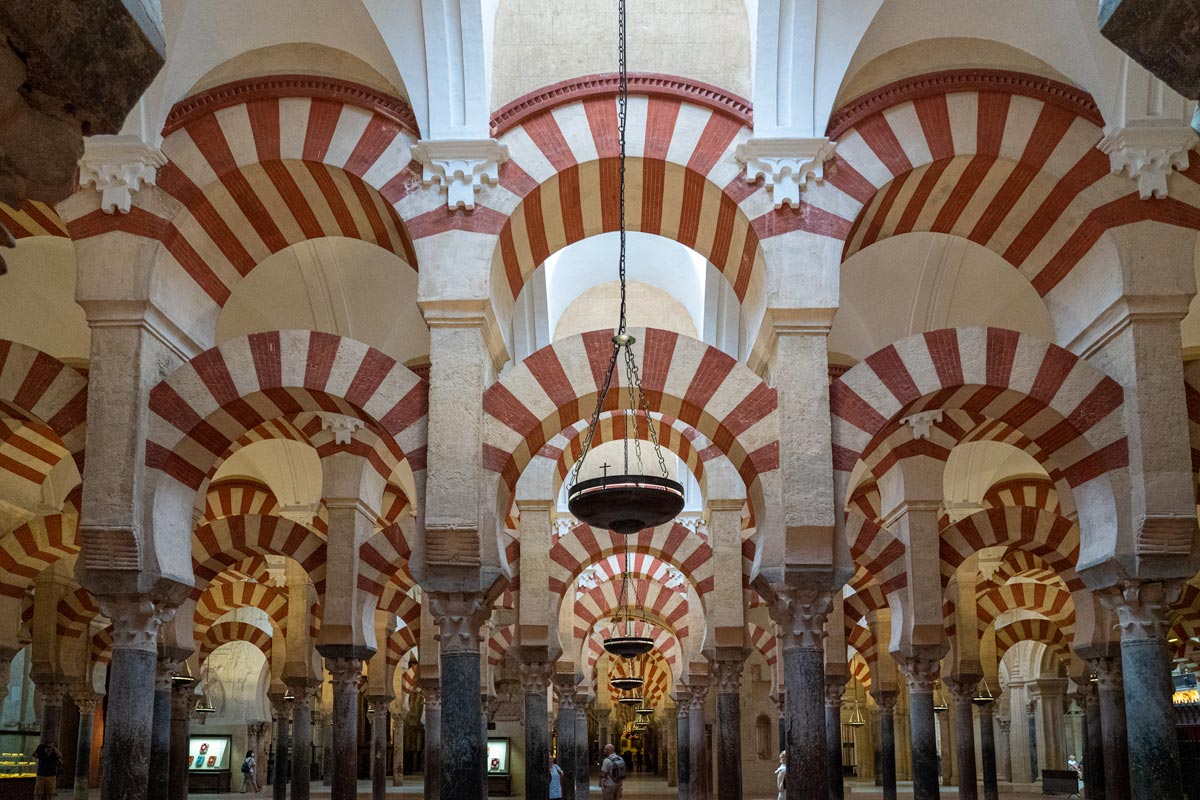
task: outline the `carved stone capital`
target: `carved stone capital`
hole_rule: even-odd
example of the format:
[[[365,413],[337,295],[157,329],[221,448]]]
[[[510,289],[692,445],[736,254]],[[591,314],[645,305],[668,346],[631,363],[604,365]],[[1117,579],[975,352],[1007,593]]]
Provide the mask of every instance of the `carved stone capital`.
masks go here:
[[[537,695],[544,696],[554,674],[554,665],[550,662],[521,662],[518,667],[519,676],[523,692],[527,695]]]
[[[932,693],[938,681],[940,666],[940,660],[918,655],[899,657],[896,664],[907,680],[910,693]]]
[[[1094,672],[1095,678],[1095,688],[1099,691],[1123,691],[1123,679],[1120,661],[1119,657],[1111,656],[1089,658],[1087,662]]]
[[[770,618],[779,626],[782,648],[785,652],[792,649],[822,649],[825,636],[824,624],[832,605],[832,591],[804,590],[787,587],[777,592],[769,607]]]
[[[441,695],[440,682],[437,678],[421,679],[420,684],[425,706],[427,711],[440,712],[441,702]]]
[[[156,185],[157,168],[166,165],[167,159],[159,149],[148,145],[137,136],[119,135],[85,139],[84,155],[79,160],[80,185],[92,187],[101,194],[101,208],[108,214],[129,213],[133,193],[143,187]]]
[[[498,181],[498,166],[508,160],[507,147],[492,139],[473,140],[422,140],[412,148],[413,157],[423,165],[422,182],[426,185],[439,185],[447,192],[447,205],[449,209],[473,209],[475,205],[475,195],[484,183],[495,185]]]
[[[68,683],[52,678],[48,679],[38,679],[34,681],[44,707],[61,707],[70,688]]]
[[[560,673],[553,676],[553,682],[555,697],[559,705],[560,711],[574,709],[576,701],[576,687],[582,680],[582,676],[574,673]]]
[[[762,177],[776,209],[787,205],[797,209],[800,204],[800,195],[810,179],[818,183],[824,180],[824,164],[834,153],[837,144],[826,138],[765,137],[749,139],[736,147],[735,158],[746,167],[745,178],[751,184]]]
[[[334,438],[334,443],[338,445],[350,445],[354,432],[364,427],[365,423],[360,418],[329,412],[320,412],[318,415],[321,421],[321,427],[323,431],[332,431]]]
[[[425,595],[429,599],[431,613],[439,628],[438,638],[442,655],[468,652],[478,653],[481,639],[481,627],[490,615],[491,607],[482,593],[450,592],[430,592]]]
[[[903,418],[899,421],[911,428],[913,440],[926,440],[930,437],[932,426],[943,419],[943,412],[940,408],[935,410],[923,411]]]
[[[899,693],[896,691],[872,691],[871,694],[881,712],[889,714],[893,714],[898,701]]]
[[[290,680],[285,682],[293,696],[293,714],[297,711],[311,711],[320,689],[320,683],[306,680]]]
[[[1147,582],[1124,580],[1113,586],[1100,590],[1097,594],[1104,606],[1117,614],[1122,641],[1150,640],[1165,642],[1168,634],[1170,606],[1178,600],[1183,588],[1183,581]]]
[[[718,695],[736,695],[740,693],[741,679],[745,665],[745,660],[720,659],[712,662],[713,674],[716,680],[716,691]]]
[[[325,667],[330,674],[334,695],[347,691],[358,691],[363,679],[362,670],[363,660],[356,658],[325,658]]]
[[[71,695],[81,716],[89,716],[93,714],[97,706],[102,700],[102,696],[91,694],[80,694],[76,695]]]
[[[157,603],[148,595],[97,596],[97,603],[102,614],[112,621],[113,650],[134,650],[156,653],[158,632],[163,623],[171,620],[175,613],[175,607],[167,607]]]
[[[825,703],[827,707],[836,708],[842,708],[845,687],[845,683],[839,675],[837,679],[832,681],[827,679],[825,685]]]
[[[1111,169],[1114,174],[1124,174],[1136,181],[1141,199],[1166,198],[1168,194],[1168,176],[1174,170],[1186,170],[1189,162],[1189,150],[1200,142],[1200,138],[1192,128],[1183,126],[1158,127],[1150,126],[1109,128],[1097,146],[1103,152],[1109,155]]]
[[[978,676],[959,676],[952,678],[947,678],[943,682],[956,705],[967,705],[971,704],[976,694],[980,679]]]
[[[195,701],[195,682],[175,681],[171,687],[171,699],[172,719],[186,719],[190,717]]]
[[[1011,726],[1011,719],[1004,716],[997,716],[996,720],[999,726],[1002,735],[1007,736],[1009,735]]]
[[[697,711],[698,713],[702,712],[708,693],[710,687],[708,683],[698,681],[693,683],[689,684],[689,701],[691,709]]]

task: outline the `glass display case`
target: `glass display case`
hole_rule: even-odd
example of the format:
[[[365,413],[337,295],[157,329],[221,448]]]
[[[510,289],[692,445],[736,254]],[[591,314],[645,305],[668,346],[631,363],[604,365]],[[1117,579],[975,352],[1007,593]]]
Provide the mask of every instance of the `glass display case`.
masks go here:
[[[37,732],[17,731],[0,731],[0,800],[25,800],[33,795],[36,770],[36,762],[32,755],[39,742],[40,736]]]
[[[227,735],[207,735],[205,736],[190,736],[189,741],[189,791],[194,793],[209,792],[230,792],[231,780],[232,737]]]
[[[511,796],[511,779],[509,759],[510,742],[509,738],[488,738],[486,745],[488,794],[494,796]]]

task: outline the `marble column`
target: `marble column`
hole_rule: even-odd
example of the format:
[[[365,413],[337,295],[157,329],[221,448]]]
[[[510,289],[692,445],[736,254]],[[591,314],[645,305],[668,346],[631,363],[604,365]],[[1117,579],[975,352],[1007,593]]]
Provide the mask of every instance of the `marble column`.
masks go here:
[[[880,733],[878,742],[879,756],[878,770],[884,800],[896,800],[897,792],[895,741],[895,710],[898,700],[898,691],[884,691],[872,692],[879,711]]]
[[[424,744],[424,800],[440,800],[441,770],[441,701],[440,678],[423,678],[421,682],[424,701],[425,727]]]
[[[362,679],[363,659],[354,657],[336,658],[325,657],[325,668],[330,672],[332,688],[332,721],[331,728],[333,749],[332,760],[331,800],[357,800],[357,748],[359,689]]]
[[[388,708],[389,698],[383,697],[376,697],[371,702],[371,747],[370,751],[371,761],[371,792],[372,800],[385,800],[387,784],[387,746],[388,724]]]
[[[706,732],[706,721],[705,704],[709,687],[706,683],[696,682],[691,685],[689,724],[689,749],[691,761],[690,776],[690,800],[710,800],[711,766],[709,761],[708,744]]]
[[[771,618],[780,627],[780,641],[782,645],[785,698],[787,773],[786,800],[829,800],[829,779],[825,737],[812,735],[825,727],[824,646],[824,624],[832,603],[831,592],[797,590],[789,587],[781,590],[770,605]]]
[[[94,712],[100,698],[89,694],[83,694],[75,699],[79,714],[75,764],[75,778],[73,794],[74,800],[88,800],[91,775],[90,769],[94,721]]]
[[[997,758],[999,770],[999,779],[1011,783],[1013,779],[1011,737],[1011,718],[1006,716],[999,716],[996,721],[1000,732],[997,745]]]
[[[1130,800],[1130,767],[1128,747],[1125,696],[1123,688],[1121,659],[1115,657],[1089,658],[1089,663],[1095,671],[1100,709],[1105,795],[1106,800]]]
[[[172,682],[171,693],[171,715],[168,792],[167,796],[168,800],[187,800],[188,787],[190,718],[194,702],[194,681],[186,677]]]
[[[679,800],[694,800],[691,791],[690,718],[690,698],[685,692],[681,692],[676,695],[677,709],[676,719],[677,725],[677,768],[678,796]]]
[[[979,681],[978,677],[965,675],[946,680],[945,684],[951,695],[955,718],[955,747],[959,796],[963,800],[978,800],[978,795],[974,727],[973,701]]]
[[[397,707],[391,715],[393,751],[392,787],[400,787],[404,785],[404,761],[405,723],[401,709]]]
[[[739,800],[743,797],[741,724],[740,701],[741,679],[745,662],[745,655],[739,654],[738,658],[717,660],[712,663],[716,680],[717,750],[717,783],[715,797],[719,800]]]
[[[453,786],[452,798],[486,798],[485,769],[485,743],[481,734],[484,722],[481,694],[482,689],[480,652],[481,628],[490,611],[482,593],[427,592],[432,615],[440,630],[440,685],[442,694],[440,786],[448,791]]]
[[[1085,678],[1084,683],[1080,690],[1085,718],[1085,730],[1084,735],[1085,751],[1082,755],[1084,778],[1088,800],[1107,800],[1104,761],[1104,744],[1099,693],[1097,684]]]
[[[677,787],[679,783],[678,766],[677,760],[678,754],[678,724],[676,708],[672,706],[664,708],[663,715],[663,751],[660,756],[666,767],[666,779],[669,787]]]
[[[519,668],[524,700],[525,734],[525,796],[531,800],[548,799],[549,783],[548,767],[550,755],[550,743],[547,693],[553,673],[554,665],[549,662],[521,662]]]
[[[588,711],[585,700],[578,695],[576,699],[575,722],[575,800],[588,800],[590,787],[590,773],[588,759]]]
[[[994,701],[979,704],[980,745],[984,794],[984,800],[998,800],[997,758],[994,725]]]
[[[153,729],[158,630],[162,622],[161,609],[146,595],[124,595],[115,597],[98,597],[100,612],[112,621],[113,652],[108,672],[108,707],[115,711],[106,715],[101,776],[101,797],[115,800],[147,800],[151,743]]]
[[[557,677],[555,691],[558,702],[558,713],[556,729],[557,739],[557,763],[563,773],[561,780],[563,792],[563,800],[575,800],[575,686],[574,675]],[[564,682],[563,677],[570,678]]]
[[[148,793],[150,798],[166,798],[169,790],[172,716],[172,680],[174,673],[180,666],[180,662],[159,656],[156,663],[156,671],[154,687],[152,735],[149,770]]]
[[[1181,768],[1176,725],[1176,713],[1172,701],[1174,687],[1170,672],[1171,659],[1168,644],[1170,604],[1178,600],[1183,582],[1160,583],[1127,581],[1105,592],[1101,597],[1103,604],[1116,611],[1121,632],[1121,665],[1127,721],[1129,778],[1135,800],[1179,800],[1183,798]],[[1109,800],[1116,798],[1106,772],[1106,789]],[[1107,767],[1109,752],[1106,746],[1105,758]],[[1105,687],[1101,683],[1102,704]]]
[[[845,684],[845,677],[841,675],[826,675],[826,714],[825,727],[829,780],[829,800],[844,800],[844,786],[842,744],[842,729],[841,714]]]
[[[40,728],[40,742],[54,742],[61,751],[64,742],[59,741],[62,724],[62,706],[69,686],[60,680],[51,680],[37,681],[36,684],[41,703]]]
[[[290,727],[292,706],[293,700],[285,699],[282,695],[272,699],[275,721],[274,749],[272,794],[273,800],[287,800],[288,773],[290,756]]]
[[[289,683],[289,687],[294,697],[292,704],[292,784],[291,788],[292,800],[309,800],[311,792],[312,730],[312,714],[315,695],[319,690],[319,684],[314,686],[306,682]]]
[[[914,800],[938,800],[940,793],[937,746],[933,694],[939,662],[931,658],[915,656],[903,659],[902,668],[908,683],[908,692]]]

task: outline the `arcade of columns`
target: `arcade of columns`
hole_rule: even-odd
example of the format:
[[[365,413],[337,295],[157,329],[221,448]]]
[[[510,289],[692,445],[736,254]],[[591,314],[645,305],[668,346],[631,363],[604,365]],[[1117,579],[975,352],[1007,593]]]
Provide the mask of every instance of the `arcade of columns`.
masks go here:
[[[564,81],[472,118],[473,138],[421,123],[405,99],[335,75],[243,74],[175,100],[156,146],[89,140],[81,189],[60,204],[0,208],[19,251],[70,243],[75,297],[91,335],[86,365],[37,349],[14,334],[0,341],[0,668],[3,692],[34,704],[40,737],[72,748],[77,798],[94,779],[111,799],[185,798],[196,702],[214,700],[219,663],[250,664],[264,676],[247,690],[264,713],[236,730],[235,753],[256,750],[278,797],[308,798],[315,765],[338,800],[356,797],[360,738],[368,744],[373,797],[419,768],[427,798],[484,798],[488,728],[512,736],[515,792],[546,797],[545,761],[555,746],[568,800],[583,800],[601,746],[625,741],[632,712],[616,703],[610,674],[639,674],[660,776],[689,800],[772,792],[774,759],[786,749],[789,800],[841,798],[845,766],[894,794],[900,777],[924,800],[952,782],[964,798],[996,798],[1000,782],[1026,783],[1080,755],[1091,798],[1182,798],[1171,669],[1194,669],[1200,626],[1196,493],[1200,428],[1200,371],[1186,361],[1181,326],[1194,295],[1200,183],[1194,134],[1165,157],[1134,163],[1143,138],[1117,135],[1088,91],[1016,70],[964,69],[906,76],[840,105],[822,137],[785,135],[773,109],[683,77],[630,76],[630,228],[689,246],[721,274],[740,314],[736,352],[671,329],[637,328],[637,354],[652,408],[638,417],[693,476],[704,500],[698,513],[630,538],[631,568],[655,653],[632,665],[605,655],[600,643],[616,610],[625,538],[571,521],[557,503],[596,398],[610,331],[586,331],[522,353],[512,334],[514,310],[549,256],[615,227],[615,82],[611,75]],[[852,360],[830,356],[843,261],[907,233],[962,237],[1004,259],[1036,292],[1052,320],[1053,340],[990,321],[919,331]],[[415,296],[392,299],[428,327],[428,356],[403,362],[346,334],[284,326],[224,336],[217,321],[255,268],[274,255],[324,237],[359,238],[415,274]],[[250,473],[248,453],[286,444],[312,454],[320,502],[299,510]],[[946,503],[955,454],[981,443],[1023,455],[1031,466],[982,486],[971,508]],[[599,431],[600,442],[620,438],[621,385]],[[205,725],[233,716],[232,698]]]

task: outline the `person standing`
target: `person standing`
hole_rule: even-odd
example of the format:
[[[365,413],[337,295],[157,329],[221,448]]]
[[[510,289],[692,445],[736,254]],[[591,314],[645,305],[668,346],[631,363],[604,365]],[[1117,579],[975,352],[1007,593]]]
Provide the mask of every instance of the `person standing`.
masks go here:
[[[56,781],[62,765],[62,758],[54,741],[47,741],[40,744],[34,751],[34,757],[37,762],[35,788],[34,797],[38,800],[53,800],[56,792]]]
[[[622,794],[622,785],[627,773],[627,766],[625,760],[615,752],[615,748],[611,743],[605,746],[605,757],[601,764],[600,784],[602,791],[603,800],[621,800]]]
[[[775,772],[777,789],[777,800],[785,800],[786,794],[786,771],[787,767],[786,760],[786,751],[782,751],[779,757],[779,764]]]
[[[562,769],[558,766],[554,757],[550,757],[550,765],[549,800],[561,800],[563,796],[562,779],[564,773]]]
[[[243,775],[242,793],[246,793],[252,786],[254,793],[259,793],[260,789],[256,777],[256,760],[254,756],[254,751],[248,751],[241,767],[241,771]]]

